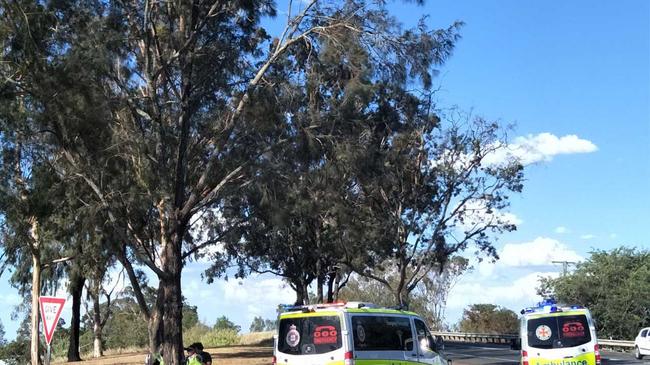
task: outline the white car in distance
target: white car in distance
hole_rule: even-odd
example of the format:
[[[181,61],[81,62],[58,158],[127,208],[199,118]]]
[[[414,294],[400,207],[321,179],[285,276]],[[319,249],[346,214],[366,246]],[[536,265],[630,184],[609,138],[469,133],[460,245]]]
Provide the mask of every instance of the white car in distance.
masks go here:
[[[650,355],[650,327],[641,329],[634,342],[635,344],[635,359],[642,359],[644,355]]]

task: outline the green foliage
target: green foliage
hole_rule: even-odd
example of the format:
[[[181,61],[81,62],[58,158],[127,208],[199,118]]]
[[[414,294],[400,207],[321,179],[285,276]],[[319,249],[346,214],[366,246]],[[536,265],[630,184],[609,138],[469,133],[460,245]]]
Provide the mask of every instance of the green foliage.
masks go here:
[[[380,281],[391,291],[400,304],[434,268],[443,266],[452,254],[473,246],[488,256],[495,254],[489,234],[512,230],[514,226],[498,219],[464,232],[464,237],[451,237],[468,217],[460,202],[477,202],[489,212],[507,207],[509,193],[522,190],[519,165],[484,166],[479,163],[492,146],[500,146],[498,125],[479,120],[463,131],[451,120],[443,127],[433,100],[432,79],[450,56],[459,38],[460,21],[442,29],[428,29],[424,19],[411,29],[403,29],[383,1],[323,1],[307,8],[296,1],[285,33],[273,41],[262,26],[263,18],[277,14],[273,1],[189,2],[169,2],[162,6],[149,2],[89,1],[71,5],[66,1],[40,2],[19,0],[9,3],[0,16],[0,41],[3,45],[2,80],[7,80],[0,91],[0,212],[6,220],[0,233],[9,264],[17,268],[13,280],[25,294],[29,287],[29,218],[38,218],[44,250],[38,252],[44,262],[65,252],[82,252],[95,273],[105,273],[113,254],[148,267],[159,276],[160,291],[150,307],[121,302],[107,325],[106,348],[145,344],[148,330],[138,311],[153,311],[168,324],[161,328],[167,362],[181,357],[181,329],[196,326],[195,317],[181,322],[181,274],[186,261],[209,255],[213,264],[206,274],[210,280],[224,274],[229,258],[237,260],[243,276],[250,269],[281,274],[297,292],[299,302],[307,299],[307,287],[316,280],[319,300],[326,282],[330,300],[344,275],[352,270]],[[400,281],[392,285],[373,270],[389,258],[395,263]],[[63,270],[51,264],[43,275],[55,284]],[[240,329],[227,322],[217,330],[236,334]],[[203,250],[217,243],[225,243],[225,250]],[[456,217],[444,216],[454,210]]]
[[[0,347],[0,360],[4,361],[7,365],[21,365],[29,363],[30,355],[30,340],[23,338],[18,338],[15,340],[9,342],[3,346]]]
[[[186,345],[197,342],[203,342],[202,340],[203,336],[207,335],[212,329],[208,326],[202,323],[198,322],[192,327],[184,331],[183,334],[184,341]],[[205,347],[205,342],[204,345]]]
[[[239,343],[239,334],[237,330],[233,329],[214,329],[201,337],[201,341],[206,347],[229,346]]]
[[[131,298],[122,298],[114,301],[113,305],[112,314],[107,321],[103,331],[103,340],[105,349],[113,349],[133,347],[144,347],[148,345],[148,335],[147,322],[143,320],[142,316],[136,302]],[[92,337],[92,318],[87,318],[85,322],[86,323],[87,333],[81,338]]]
[[[562,303],[582,305],[589,308],[595,320],[599,336],[625,340],[630,340],[634,339],[640,327],[650,326],[650,298],[646,293],[650,292],[650,250],[642,250],[626,247],[620,247],[609,251],[599,250],[593,251],[588,259],[578,264],[576,268],[572,273],[555,279],[543,278],[538,292],[553,295]]]
[[[265,322],[264,332],[265,331],[275,331],[277,328],[277,320],[266,319]]]
[[[459,323],[459,328],[461,332],[478,333],[503,334],[514,334],[518,332],[519,326],[519,322],[517,314],[511,310],[491,304],[473,304],[464,310],[463,316]]]
[[[184,331],[195,326],[199,323],[199,319],[198,315],[197,306],[184,305],[183,310],[183,318],[182,325]]]
[[[260,332],[264,331],[265,327],[265,323],[263,318],[260,316],[255,316],[250,326],[249,331],[250,332]]]
[[[59,357],[67,355],[69,341],[68,343],[70,333],[69,329],[59,326],[54,333],[51,345],[51,352],[53,357],[55,356]]]
[[[236,325],[232,322],[225,316],[218,317],[213,327],[213,330],[232,330],[236,332],[237,334],[241,330],[241,326],[237,325]]]
[[[468,270],[468,260],[462,257],[457,256],[450,259],[448,263],[441,272],[437,270],[430,272],[405,299],[408,304],[408,309],[417,313],[423,317],[431,329],[438,330],[446,329],[444,314],[449,292],[458,279]],[[357,275],[351,277],[346,286],[340,291],[338,299],[345,301],[357,301],[368,302],[384,306],[395,306],[394,292],[382,282]],[[391,285],[395,285],[398,279],[393,271],[387,271],[381,275]],[[385,262],[383,268],[391,267],[390,262]]]
[[[237,328],[229,327],[225,326],[217,328],[211,328],[199,322],[192,327],[185,331],[183,335],[185,344],[189,344],[195,342],[201,342],[206,347],[229,346],[239,343],[239,336]]]
[[[248,331],[252,333],[257,332],[272,331],[276,329],[277,325],[275,320],[268,319],[264,319],[260,316],[256,316],[253,320]]]
[[[5,336],[5,332],[4,327],[1,321],[0,322],[0,346],[1,346],[5,345],[7,341],[6,340],[4,336]]]

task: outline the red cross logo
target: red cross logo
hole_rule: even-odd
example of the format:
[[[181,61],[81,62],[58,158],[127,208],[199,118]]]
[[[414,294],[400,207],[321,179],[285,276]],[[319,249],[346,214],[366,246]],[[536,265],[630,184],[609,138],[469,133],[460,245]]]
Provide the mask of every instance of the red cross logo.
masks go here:
[[[539,339],[544,341],[549,339],[550,338],[552,333],[549,327],[545,325],[540,325],[536,330],[536,335]]]
[[[540,327],[539,333],[540,337],[547,337],[549,334],[548,330],[544,327],[542,327],[541,329]]]

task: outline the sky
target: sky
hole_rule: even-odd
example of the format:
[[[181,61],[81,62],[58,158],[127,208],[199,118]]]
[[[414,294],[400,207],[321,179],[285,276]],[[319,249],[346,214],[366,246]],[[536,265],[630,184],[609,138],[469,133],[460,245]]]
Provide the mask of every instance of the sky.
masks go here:
[[[495,244],[501,259],[495,263],[473,261],[474,269],[457,283],[450,294],[446,315],[448,324],[457,323],[465,307],[474,303],[494,303],[517,311],[538,301],[535,291],[539,275],[559,275],[563,267],[551,261],[583,261],[593,249],[609,250],[622,245],[650,248],[646,230],[650,223],[650,36],[650,2],[643,0],[604,1],[563,1],[525,2],[513,0],[428,1],[423,6],[395,1],[389,6],[405,26],[414,25],[421,15],[429,14],[429,27],[446,27],[457,19],[466,22],[454,54],[440,70],[438,103],[447,107],[457,106],[487,119],[515,125],[510,135],[512,150],[526,162],[524,191],[513,199],[508,215],[519,224],[517,231],[500,236]],[[200,277],[208,263],[194,262],[185,267],[183,279],[183,293],[191,304],[198,306],[199,317],[210,325],[223,314],[247,331],[254,316],[274,319],[277,303],[291,303],[296,297],[278,278],[268,275],[206,284]],[[10,319],[11,308],[22,301],[15,289],[8,286],[6,273],[0,280],[0,317],[9,338],[14,338],[18,324]],[[70,311],[68,305],[62,316],[69,319]]]

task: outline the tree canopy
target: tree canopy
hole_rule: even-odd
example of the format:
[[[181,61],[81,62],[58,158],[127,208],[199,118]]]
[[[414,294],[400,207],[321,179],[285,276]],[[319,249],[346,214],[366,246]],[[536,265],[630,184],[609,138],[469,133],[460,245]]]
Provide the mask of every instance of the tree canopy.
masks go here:
[[[519,321],[518,316],[514,311],[491,304],[473,304],[464,310],[462,318],[459,323],[459,328],[461,332],[476,333],[499,334],[514,334],[518,333],[519,327]]]
[[[650,288],[650,251],[646,250],[627,247],[620,247],[609,251],[601,250],[592,251],[589,258],[577,264],[576,268],[573,272],[555,279],[551,278],[542,278],[539,290],[540,294],[553,295],[560,303],[583,305],[590,310],[595,320],[599,336],[620,339],[634,340],[640,327],[650,326],[650,298],[639,293],[646,293]]]
[[[149,349],[162,352],[167,365],[182,362],[183,301],[181,279],[184,265],[203,256],[213,263],[206,276],[211,280],[223,275],[231,259],[239,266],[238,275],[268,271],[284,277],[297,293],[297,302],[308,300],[307,287],[316,280],[318,300],[333,300],[351,272],[376,280],[390,291],[396,304],[406,304],[410,294],[435,269],[442,271],[452,256],[472,247],[478,255],[497,258],[492,242],[497,234],[517,228],[498,212],[508,207],[509,195],[522,191],[522,167],[516,160],[497,165],[485,159],[506,143],[504,130],[497,124],[478,118],[456,119],[436,106],[433,79],[452,53],[460,36],[461,21],[439,29],[430,29],[425,18],[407,30],[390,14],[385,1],[331,1],[289,2],[283,29],[273,38],[263,26],[263,20],[278,13],[273,1],[116,1],[46,2],[23,0],[8,3],[0,13],[2,52],[0,99],[0,211],[2,215],[2,246],[19,286],[37,306],[38,296],[68,274],[78,284],[83,271],[99,309],[100,284],[107,268],[118,262],[124,267],[142,318],[148,322]],[[144,267],[158,277],[158,287],[149,304],[138,267]],[[396,283],[381,276],[386,260],[391,260],[397,273]],[[68,272],[55,264],[75,257],[72,253],[85,252]],[[37,336],[38,313],[32,310],[32,335]],[[32,364],[38,360],[38,340],[33,337]],[[99,317],[94,322],[110,325]]]

